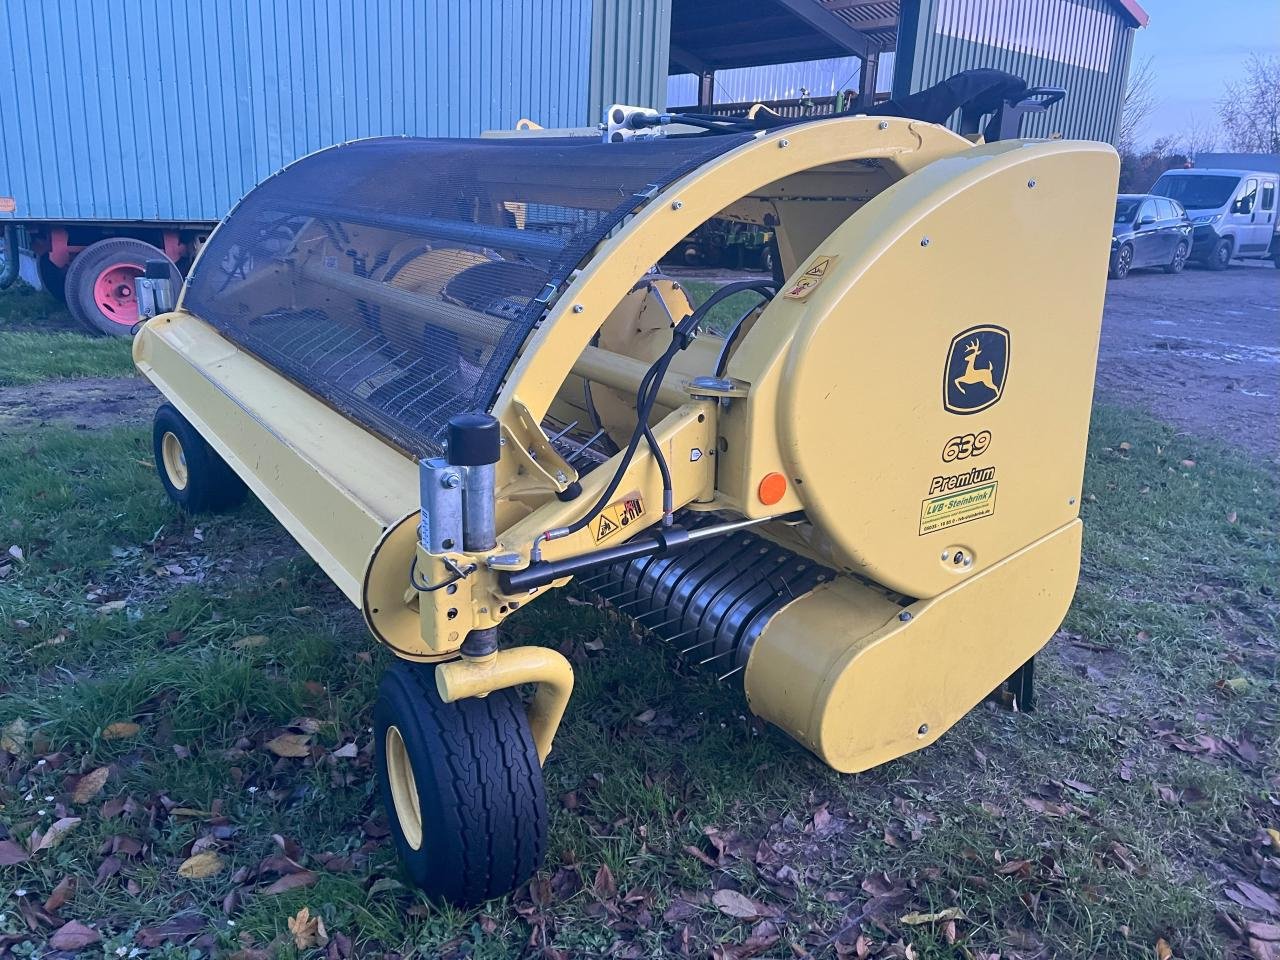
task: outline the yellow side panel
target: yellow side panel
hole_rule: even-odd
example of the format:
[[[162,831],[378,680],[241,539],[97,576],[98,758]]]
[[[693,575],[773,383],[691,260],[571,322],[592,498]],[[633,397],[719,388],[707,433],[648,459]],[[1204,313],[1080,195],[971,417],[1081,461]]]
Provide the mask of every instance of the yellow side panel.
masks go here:
[[[831,547],[831,561],[911,597],[934,597],[1077,517],[1092,393],[1117,169],[1116,153],[1104,144],[1000,142],[936,160],[880,193],[819,245],[745,339],[728,372],[753,384],[747,403],[724,418],[729,447],[717,484],[727,497],[755,508],[752,491],[765,472],[784,472],[800,505]]]
[[[931,744],[1043,646],[1059,626],[1073,596],[1078,576],[1082,524],[1076,520],[935,598],[902,608],[851,578],[842,578],[795,601],[775,615],[753,648],[744,678],[752,711],[785,731],[839,772],[858,772]]]
[[[134,340],[134,357],[138,367],[218,452],[355,605],[361,604],[361,585],[368,559],[383,530],[417,507],[417,464],[359,427],[219,335],[213,328],[187,313],[173,313],[150,320]]]

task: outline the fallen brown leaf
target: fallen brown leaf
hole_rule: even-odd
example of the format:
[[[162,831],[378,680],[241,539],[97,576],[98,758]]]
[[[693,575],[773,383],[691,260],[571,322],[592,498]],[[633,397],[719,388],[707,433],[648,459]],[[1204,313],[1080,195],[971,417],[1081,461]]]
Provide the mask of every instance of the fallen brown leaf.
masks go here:
[[[944,921],[963,920],[967,919],[962,909],[955,907],[932,913],[922,913],[912,912],[900,918],[900,922],[907,925],[920,925]]]
[[[272,884],[260,891],[263,895],[277,895],[298,888],[309,886],[318,880],[318,875],[310,871],[304,870],[282,876]]]
[[[231,649],[244,649],[262,646],[268,643],[268,636],[260,634],[256,634],[243,637],[231,643]]]
[[[178,875],[186,879],[196,880],[208,878],[221,872],[224,867],[223,858],[216,852],[209,849],[187,858],[178,868]]]
[[[2,840],[0,844],[0,866],[10,866],[24,862],[30,858],[30,854],[26,849],[16,842],[11,840]]]
[[[1250,906],[1276,917],[1280,917],[1280,901],[1266,891],[1247,881],[1237,881],[1234,889],[1230,888],[1226,889],[1225,893],[1227,897],[1244,906]]]
[[[109,740],[126,739],[137,735],[141,731],[141,727],[136,723],[128,721],[116,721],[103,728],[101,734],[102,740]]]
[[[0,749],[14,755],[20,755],[25,751],[29,735],[29,728],[25,720],[19,718],[10,722],[0,729]]]
[[[1244,925],[1249,935],[1263,941],[1280,941],[1280,925],[1258,921],[1246,921]]]
[[[105,786],[110,772],[108,767],[102,766],[86,774],[80,779],[72,793],[72,802],[78,804],[87,803],[99,794]]]
[[[1155,945],[1154,949],[1157,960],[1172,960],[1174,954],[1169,944],[1162,938],[1158,938]]]
[[[1016,859],[1007,861],[996,868],[995,873],[1002,876],[1008,876],[1017,875],[1024,879],[1030,878],[1032,869],[1030,861],[1023,859]]]
[[[690,844],[683,848],[684,852],[694,857],[706,865],[713,868],[719,866],[713,859],[697,846]]]
[[[721,913],[740,919],[773,918],[779,916],[780,911],[761,902],[732,889],[722,889],[716,891],[712,897],[712,902]]]
[[[74,877],[66,876],[57,884],[44,904],[44,909],[49,912],[57,912],[71,897],[75,891],[77,881]]]
[[[39,841],[33,845],[33,852],[37,852],[54,847],[72,830],[81,823],[81,818],[75,817],[63,817],[53,823],[43,835]]]
[[[78,951],[102,940],[100,932],[76,921],[69,921],[53,933],[49,940],[49,945],[56,950]]]
[[[197,914],[187,914],[176,917],[154,926],[139,928],[133,937],[134,943],[145,949],[151,950],[170,944],[184,942],[208,927],[205,918]]]
[[[602,864],[596,873],[593,883],[593,891],[600,900],[608,900],[614,898],[617,894],[617,888],[615,880],[611,871],[607,864]]]
[[[269,751],[278,756],[288,758],[301,758],[309,756],[310,748],[311,734],[284,733],[267,742],[264,746]]]
[[[755,919],[758,915],[755,905],[751,899],[736,891],[729,889],[716,890],[711,900],[718,910],[726,915],[742,919]]]
[[[302,950],[326,946],[328,942],[328,936],[322,918],[318,916],[311,916],[309,908],[304,906],[292,917],[288,918],[288,928],[293,937],[297,949]]]
[[[764,920],[754,926],[748,939],[739,944],[722,944],[713,948],[711,956],[715,960],[745,960],[758,956],[773,947],[780,938],[779,928],[773,921]]]

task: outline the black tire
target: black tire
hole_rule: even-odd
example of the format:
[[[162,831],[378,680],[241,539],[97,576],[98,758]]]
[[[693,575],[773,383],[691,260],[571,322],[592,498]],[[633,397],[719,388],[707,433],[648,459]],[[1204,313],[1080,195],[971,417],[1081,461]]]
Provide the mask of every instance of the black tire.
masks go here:
[[[1184,241],[1180,241],[1176,247],[1172,261],[1163,268],[1166,273],[1171,274],[1176,274],[1181,272],[1185,266],[1189,253],[1189,245]]]
[[[1233,255],[1233,243],[1230,237],[1225,237],[1218,240],[1211,249],[1205,261],[1206,268],[1212,271],[1221,271],[1227,269]]]
[[[1112,255],[1108,276],[1112,279],[1125,279],[1132,268],[1133,250],[1132,245],[1125,243]]]
[[[97,287],[99,279],[113,267],[119,267],[126,275],[131,269],[141,274],[148,260],[167,260],[163,252],[151,245],[137,239],[118,237],[98,241],[79,253],[72,261],[66,276],[65,293],[68,311],[90,331],[111,336],[131,337],[138,322],[132,279],[123,277],[113,286],[120,293],[111,299],[99,300]],[[178,268],[169,261],[175,291],[181,287],[182,276]]]
[[[223,512],[240,505],[248,494],[246,485],[190,423],[172,405],[164,404],[157,409],[153,426],[153,450],[157,472],[167,495],[174,503],[189,513]]]
[[[772,276],[774,269],[774,258],[772,250],[766,245],[762,250],[759,257],[759,266],[761,271]]]
[[[434,680],[434,666],[400,662],[384,673],[374,711],[374,737],[378,785],[397,851],[412,882],[433,898],[469,906],[509,893],[527,880],[542,863],[546,846],[547,818],[544,781],[523,705],[513,689],[447,704],[440,699]]]
[[[42,254],[37,258],[36,265],[37,274],[44,290],[61,303],[66,304],[66,294],[65,290],[67,271],[54,265],[47,254]]]

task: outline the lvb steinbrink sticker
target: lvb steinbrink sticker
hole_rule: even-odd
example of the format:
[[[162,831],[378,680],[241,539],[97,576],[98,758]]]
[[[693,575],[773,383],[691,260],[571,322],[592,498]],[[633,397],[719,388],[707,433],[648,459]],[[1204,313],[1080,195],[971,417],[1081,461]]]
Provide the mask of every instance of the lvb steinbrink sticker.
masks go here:
[[[990,481],[925,499],[922,503],[919,532],[921,536],[995,514],[997,481]]]

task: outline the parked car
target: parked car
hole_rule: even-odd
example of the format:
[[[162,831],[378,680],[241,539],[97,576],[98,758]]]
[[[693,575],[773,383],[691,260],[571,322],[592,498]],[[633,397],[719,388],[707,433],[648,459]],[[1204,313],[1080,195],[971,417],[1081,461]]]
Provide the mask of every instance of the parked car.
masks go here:
[[[1280,242],[1277,238],[1277,193],[1280,176],[1273,172],[1226,169],[1177,169],[1164,172],[1152,189],[1152,193],[1182,204],[1192,221],[1194,232],[1192,258],[1213,270],[1224,270],[1233,258],[1270,258],[1280,268]]]
[[[1161,267],[1168,273],[1178,273],[1183,269],[1192,249],[1193,227],[1185,211],[1179,202],[1160,196],[1133,194],[1122,194],[1117,197],[1109,274],[1112,279],[1123,279],[1132,268]]]

